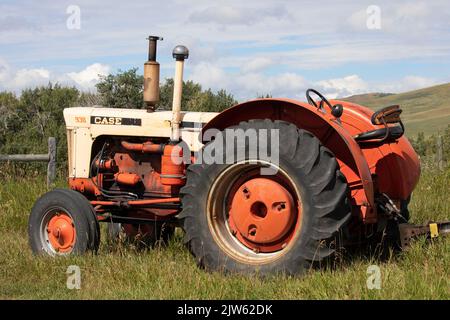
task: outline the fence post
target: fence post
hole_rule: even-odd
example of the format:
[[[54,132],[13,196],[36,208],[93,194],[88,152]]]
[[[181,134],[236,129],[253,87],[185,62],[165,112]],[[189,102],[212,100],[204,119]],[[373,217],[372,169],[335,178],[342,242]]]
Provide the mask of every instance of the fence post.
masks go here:
[[[47,186],[50,187],[53,183],[55,179],[56,175],[56,158],[57,154],[56,145],[56,139],[53,137],[49,137],[48,140],[48,156],[49,158],[47,172]]]
[[[439,134],[437,137],[437,152],[436,156],[437,164],[438,169],[442,171],[444,168],[443,149],[443,145],[442,138]]]

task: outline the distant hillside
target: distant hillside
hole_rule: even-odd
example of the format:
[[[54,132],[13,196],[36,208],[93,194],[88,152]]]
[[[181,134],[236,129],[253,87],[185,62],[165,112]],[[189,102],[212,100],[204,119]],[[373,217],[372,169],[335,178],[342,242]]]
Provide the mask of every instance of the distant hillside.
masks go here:
[[[387,106],[395,104],[399,104],[403,110],[402,117],[406,127],[407,136],[414,136],[421,131],[428,135],[441,131],[450,124],[450,83],[445,84],[398,94],[382,93],[371,93],[352,96],[342,99],[372,108],[374,110]]]

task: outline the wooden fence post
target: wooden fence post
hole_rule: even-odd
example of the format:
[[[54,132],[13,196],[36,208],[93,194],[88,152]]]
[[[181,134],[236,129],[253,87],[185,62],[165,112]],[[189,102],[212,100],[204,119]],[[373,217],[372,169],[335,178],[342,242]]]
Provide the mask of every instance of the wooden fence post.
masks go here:
[[[50,187],[53,183],[55,179],[56,175],[56,160],[57,154],[56,143],[56,139],[53,137],[49,137],[48,142],[48,157],[47,180],[47,186]]]
[[[444,168],[443,149],[443,145],[442,138],[439,134],[437,137],[437,144],[436,142],[437,150],[436,157],[437,165],[438,169],[442,171]]]
[[[55,179],[56,175],[56,166],[57,150],[56,139],[53,137],[48,137],[48,154],[24,154],[4,155],[0,155],[0,161],[7,161],[32,162],[36,161],[41,162],[48,162],[47,171],[47,186],[50,187],[53,183]]]

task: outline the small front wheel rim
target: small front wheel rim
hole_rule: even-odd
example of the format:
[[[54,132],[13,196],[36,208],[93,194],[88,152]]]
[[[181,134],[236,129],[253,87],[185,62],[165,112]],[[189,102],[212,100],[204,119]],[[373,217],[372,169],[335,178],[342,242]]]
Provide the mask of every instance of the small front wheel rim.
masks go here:
[[[45,213],[41,222],[40,231],[40,237],[43,250],[44,250],[51,255],[65,255],[71,253],[74,248],[76,240],[76,230],[73,218],[66,210],[59,208],[52,208]]]

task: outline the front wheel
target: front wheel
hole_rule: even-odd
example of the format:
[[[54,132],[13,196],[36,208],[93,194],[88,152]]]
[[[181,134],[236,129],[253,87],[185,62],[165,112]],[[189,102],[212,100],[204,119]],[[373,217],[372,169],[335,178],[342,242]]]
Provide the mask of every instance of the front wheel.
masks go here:
[[[52,256],[74,254],[82,254],[88,251],[96,251],[99,245],[100,239],[99,225],[95,215],[94,209],[86,198],[76,191],[63,189],[56,189],[45,194],[37,200],[31,211],[28,228],[29,240],[32,251],[36,254],[46,254]]]
[[[312,134],[286,122],[266,120],[252,120],[224,130],[231,130],[231,134],[219,134],[215,140],[204,146],[203,163],[191,165],[188,169],[186,186],[181,190],[183,210],[180,214],[187,244],[200,265],[210,270],[251,273],[278,273],[299,274],[333,254],[336,249],[340,232],[350,218],[346,181],[340,170],[334,155]],[[261,148],[268,150],[280,149],[277,163],[259,157]],[[240,146],[236,132],[247,133],[247,137],[257,137],[256,142],[246,138]],[[267,145],[275,131],[279,135],[278,143]],[[234,162],[228,163],[230,153],[229,144],[233,144]],[[257,153],[248,152],[256,145]],[[269,134],[262,138],[261,132]],[[222,157],[222,161],[213,161]]]

